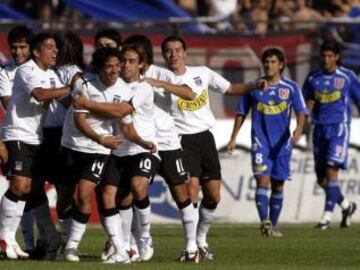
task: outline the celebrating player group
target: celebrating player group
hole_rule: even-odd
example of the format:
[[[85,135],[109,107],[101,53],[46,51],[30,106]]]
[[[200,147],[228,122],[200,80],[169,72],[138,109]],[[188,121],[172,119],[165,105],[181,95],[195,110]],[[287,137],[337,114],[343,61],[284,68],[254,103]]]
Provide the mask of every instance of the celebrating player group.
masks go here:
[[[25,259],[79,261],[79,247],[92,211],[98,211],[102,226],[107,235],[101,257],[103,263],[120,264],[151,260],[154,254],[153,241],[151,234],[151,202],[148,194],[155,173],[163,177],[177,206],[184,231],[185,246],[179,257],[179,261],[197,263],[201,260],[215,260],[207,241],[207,235],[220,202],[221,168],[213,134],[209,131],[216,123],[210,107],[209,90],[222,94],[240,96],[233,131],[227,148],[230,153],[234,150],[237,134],[251,108],[252,142],[251,156],[253,172],[257,182],[256,205],[260,220],[260,231],[265,236],[282,237],[277,225],[282,208],[284,183],[290,178],[290,164],[292,147],[301,137],[306,120],[310,115],[314,126],[314,147],[315,169],[319,185],[325,190],[326,200],[323,217],[316,227],[320,229],[330,228],[333,209],[338,203],[343,210],[342,227],[348,227],[357,206],[342,195],[337,179],[339,169],[346,169],[352,99],[360,105],[360,84],[353,72],[339,66],[340,48],[334,41],[325,42],[321,49],[322,67],[308,76],[302,91],[296,83],[283,75],[286,61],[284,53],[276,48],[267,48],[261,56],[265,75],[254,82],[233,84],[206,66],[186,66],[187,45],[180,36],[168,36],[160,45],[166,68],[154,65],[151,41],[145,35],[132,35],[122,42],[120,34],[114,29],[109,28],[98,31],[95,36],[95,49],[90,66],[84,64],[82,42],[75,33],[67,31],[35,34],[25,26],[15,26],[7,35],[12,59],[0,69],[0,98],[6,113],[1,129],[0,158],[2,169],[10,185],[0,201],[0,256],[9,259]],[[57,228],[51,219],[48,200],[44,188],[45,181],[54,184],[57,194],[56,210],[58,217]],[[22,229],[25,247],[21,248],[15,237],[18,226]],[[291,109],[295,111],[297,125],[294,131],[290,132]],[[96,193],[97,209],[92,209],[91,196]],[[38,231],[35,242],[33,228],[34,222]]]

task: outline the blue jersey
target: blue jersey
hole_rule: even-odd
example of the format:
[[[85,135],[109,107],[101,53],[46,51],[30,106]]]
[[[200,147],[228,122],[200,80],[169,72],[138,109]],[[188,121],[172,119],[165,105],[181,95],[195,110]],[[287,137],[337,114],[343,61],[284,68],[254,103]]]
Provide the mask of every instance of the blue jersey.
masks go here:
[[[252,108],[252,144],[262,148],[266,148],[275,155],[286,154],[291,149],[289,146],[291,135],[289,127],[290,126],[291,110],[293,106],[296,113],[307,113],[306,106],[300,89],[297,83],[287,78],[282,76],[278,84],[274,85],[270,85],[268,90],[264,91],[259,89],[253,91],[246,95],[240,97],[236,110],[237,114],[246,115]]]
[[[350,123],[351,119],[351,99],[358,105],[360,105],[360,83],[353,71],[342,67],[338,67],[332,74],[327,74],[321,69],[311,72],[305,81],[303,88],[303,93],[305,100],[315,100],[315,105],[312,112],[312,123],[325,125],[330,124]]]

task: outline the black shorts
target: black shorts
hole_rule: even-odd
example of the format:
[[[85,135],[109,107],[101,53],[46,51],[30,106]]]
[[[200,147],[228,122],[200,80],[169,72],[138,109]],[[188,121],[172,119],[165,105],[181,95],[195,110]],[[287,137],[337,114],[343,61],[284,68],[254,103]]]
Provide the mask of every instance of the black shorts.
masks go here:
[[[4,141],[8,152],[9,157],[7,169],[7,174],[9,177],[14,176],[22,176],[32,178],[37,178],[39,170],[39,153],[40,145],[32,145],[24,143],[20,141]]]
[[[142,153],[132,156],[116,157],[118,156],[111,155],[107,164],[103,178],[102,185],[110,185],[118,187],[122,190],[129,191],[131,190],[131,179],[135,176],[141,176],[146,178],[150,181],[152,180],[158,168],[159,160],[157,157],[150,153]]]
[[[76,151],[65,147],[61,147],[63,162],[63,168],[65,176],[59,184],[66,185],[72,185],[77,183],[80,179],[84,179],[97,184],[101,181],[104,171],[109,155],[94,153],[87,153]]]
[[[158,173],[165,179],[166,183],[170,186],[174,186],[185,183],[188,178],[188,174],[183,162],[183,152],[180,148],[176,150],[164,151],[159,151],[159,156],[160,154],[161,161],[159,165]]]
[[[39,172],[41,180],[50,182],[55,184],[62,180],[65,176],[62,169],[62,164],[63,160],[61,156],[61,147],[62,127],[58,127],[54,128],[43,128],[43,142],[40,147],[39,156],[41,167],[39,168]]]
[[[181,140],[181,144],[183,149],[184,157],[184,162],[185,168],[189,169],[190,177],[197,177],[201,180],[221,180],[221,169],[219,160],[218,153],[213,135],[209,130],[196,134],[182,135]]]

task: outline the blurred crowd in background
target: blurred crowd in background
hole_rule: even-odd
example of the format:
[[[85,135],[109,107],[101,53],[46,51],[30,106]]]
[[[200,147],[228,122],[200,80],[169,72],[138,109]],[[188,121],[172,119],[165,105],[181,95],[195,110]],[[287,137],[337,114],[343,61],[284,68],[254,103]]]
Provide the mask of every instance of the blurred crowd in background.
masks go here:
[[[265,34],[269,31],[282,31],[298,29],[308,29],[314,27],[317,23],[325,20],[330,17],[355,17],[359,16],[360,11],[360,0],[250,0],[171,0],[188,12],[192,17],[212,17],[215,21],[208,25],[215,30],[221,32],[231,32],[255,34]],[[30,18],[42,20],[44,28],[50,28],[50,20],[57,19],[58,23],[58,28],[65,28],[70,21],[73,29],[80,28],[80,21],[87,17],[80,12],[67,6],[63,0],[6,0],[7,4],[26,15]],[[88,27],[92,27],[91,23]]]

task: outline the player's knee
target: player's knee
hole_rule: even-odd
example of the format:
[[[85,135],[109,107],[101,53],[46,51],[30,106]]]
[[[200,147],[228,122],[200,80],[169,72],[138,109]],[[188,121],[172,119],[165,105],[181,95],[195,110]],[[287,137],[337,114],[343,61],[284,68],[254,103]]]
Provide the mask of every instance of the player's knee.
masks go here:
[[[104,207],[107,208],[115,204],[116,196],[116,190],[114,188],[110,188],[106,187],[103,189],[102,196],[102,202]]]
[[[326,186],[326,179],[324,178],[318,178],[317,181],[318,185],[323,188],[327,187]]]
[[[201,202],[204,207],[210,209],[216,209],[216,208],[220,201],[221,200],[220,193],[216,193],[214,194],[210,194],[210,195],[203,198],[202,202]]]
[[[29,196],[31,191],[31,182],[29,181],[15,180],[10,182],[10,190],[19,197],[24,197],[22,198],[28,199]]]

